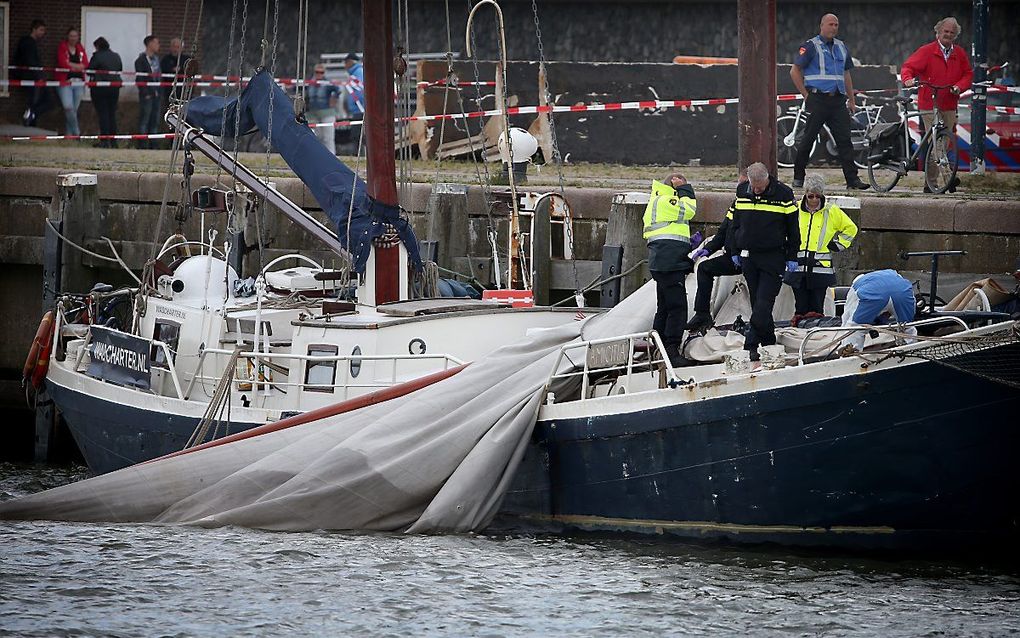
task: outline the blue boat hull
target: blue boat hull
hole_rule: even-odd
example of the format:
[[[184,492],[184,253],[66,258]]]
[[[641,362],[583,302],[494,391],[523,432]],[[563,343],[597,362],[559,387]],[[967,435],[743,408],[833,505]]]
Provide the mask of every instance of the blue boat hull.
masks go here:
[[[929,362],[869,373],[629,413],[600,415],[573,420],[539,421],[521,470],[505,501],[498,525],[533,526],[537,528],[623,531],[739,541],[862,548],[938,546],[956,539],[1014,544],[1020,539],[1020,476],[1014,468],[1020,446],[1020,390]]]
[[[135,406],[119,404],[47,382],[47,390],[60,411],[92,474],[103,474],[181,450],[190,438],[198,423],[196,418],[142,409]],[[221,426],[216,438],[252,428],[258,424],[232,422],[228,428]]]

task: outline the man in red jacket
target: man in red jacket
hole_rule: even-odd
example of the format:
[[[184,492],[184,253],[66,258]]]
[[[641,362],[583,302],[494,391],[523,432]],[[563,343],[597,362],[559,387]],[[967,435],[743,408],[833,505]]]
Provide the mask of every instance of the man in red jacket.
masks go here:
[[[952,85],[949,90],[939,90],[936,101],[933,89],[923,85],[918,91],[918,103],[926,130],[931,127],[934,119],[934,108],[938,108],[949,130],[954,132],[957,119],[957,109],[959,94],[971,87],[973,72],[971,63],[964,49],[955,43],[961,29],[955,17],[946,17],[935,25],[935,40],[918,48],[901,67],[901,78],[905,87],[913,87],[919,81],[941,86]],[[953,192],[958,181],[954,177],[954,183],[949,190]]]

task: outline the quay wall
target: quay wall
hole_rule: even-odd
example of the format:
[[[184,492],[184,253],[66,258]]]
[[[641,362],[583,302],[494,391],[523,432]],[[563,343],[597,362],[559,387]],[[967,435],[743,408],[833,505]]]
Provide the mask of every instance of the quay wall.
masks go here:
[[[989,275],[1008,280],[1020,251],[1020,202],[971,199],[861,196],[859,212],[852,213],[862,228],[856,246],[837,263],[844,284],[859,271],[890,267],[900,269],[927,289],[926,259],[903,261],[897,257],[903,251],[940,250],[967,250],[967,255],[942,260],[939,295],[946,299],[972,280]],[[53,206],[58,206],[56,176],[70,171],[54,168],[6,168],[0,171],[0,314],[0,396],[20,396],[20,369],[42,312],[42,269],[46,220]],[[178,228],[173,207],[179,188],[171,188],[170,203],[160,221],[165,179],[163,174],[132,172],[98,172],[98,207],[82,225],[82,236],[77,238],[85,248],[100,254],[111,254],[104,237],[109,238],[129,267],[138,271],[153,252],[153,240],[161,243]],[[614,194],[619,191],[595,188],[566,188],[565,193],[574,213],[574,248],[580,285],[586,285],[598,274]],[[300,251],[327,265],[338,265],[332,255],[275,210],[262,211],[257,227],[262,233],[263,263],[286,253]],[[486,231],[489,221],[480,187],[468,188],[469,223],[465,267],[486,284],[490,265]],[[131,282],[126,273],[95,257],[79,253],[74,280],[81,293],[96,280],[118,285]],[[420,239],[427,238],[430,184],[413,184],[403,202]],[[700,192],[698,223],[707,232],[713,232],[731,199],[730,193]],[[325,220],[311,194],[297,178],[277,178],[278,188],[290,199]],[[576,286],[572,269],[553,266],[552,284],[560,299]],[[254,239],[249,239],[244,275],[254,274],[260,266]],[[493,214],[502,246],[506,243],[506,216],[498,205]],[[208,214],[204,229],[217,228],[221,244],[225,220],[218,214]],[[181,227],[189,239],[199,236],[201,220],[195,215]],[[212,184],[212,177],[196,175],[193,188]],[[253,232],[257,225],[249,218],[247,228]],[[495,199],[506,196],[495,188]]]

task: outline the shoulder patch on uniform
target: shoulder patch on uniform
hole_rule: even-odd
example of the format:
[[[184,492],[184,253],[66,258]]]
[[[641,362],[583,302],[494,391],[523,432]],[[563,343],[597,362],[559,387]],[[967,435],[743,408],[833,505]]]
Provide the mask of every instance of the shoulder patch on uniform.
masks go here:
[[[805,54],[807,50],[806,47],[803,46],[799,48],[799,55],[803,55]]]

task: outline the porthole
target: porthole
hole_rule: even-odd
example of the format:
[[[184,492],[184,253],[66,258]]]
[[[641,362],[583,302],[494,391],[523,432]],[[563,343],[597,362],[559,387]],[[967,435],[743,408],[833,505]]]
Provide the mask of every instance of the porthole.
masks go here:
[[[362,365],[362,360],[359,358],[352,358],[350,361],[350,371],[351,377],[357,377],[360,373]],[[352,357],[357,357],[362,354],[361,346],[355,346],[351,353]]]

